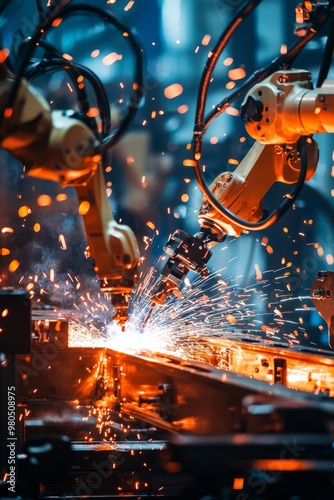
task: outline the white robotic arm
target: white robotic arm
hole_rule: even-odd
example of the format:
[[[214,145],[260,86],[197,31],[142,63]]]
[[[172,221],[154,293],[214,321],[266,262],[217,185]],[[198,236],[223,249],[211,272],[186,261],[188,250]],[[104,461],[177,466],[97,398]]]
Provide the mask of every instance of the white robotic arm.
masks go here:
[[[312,89],[311,76],[309,72],[302,70],[289,70],[275,72],[269,78],[254,86],[245,98],[241,110],[241,116],[245,122],[247,131],[257,141],[233,173],[227,172],[219,175],[210,186],[211,191],[222,204],[244,220],[252,222],[258,222],[263,217],[262,202],[265,194],[275,182],[290,184],[297,182],[301,162],[297,148],[297,142],[301,136],[308,136],[306,141],[307,159],[307,168],[306,181],[314,175],[318,161],[318,151],[317,144],[310,136],[315,133],[334,133],[334,81],[326,81],[321,88]],[[220,213],[204,198],[199,214],[199,221],[202,229],[207,229],[217,234],[222,233],[237,236],[246,230]]]

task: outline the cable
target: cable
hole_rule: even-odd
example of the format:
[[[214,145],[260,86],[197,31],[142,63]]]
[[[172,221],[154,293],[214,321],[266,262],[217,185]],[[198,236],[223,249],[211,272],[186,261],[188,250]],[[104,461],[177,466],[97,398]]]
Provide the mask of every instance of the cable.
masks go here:
[[[36,0],[36,3],[39,16],[41,22],[43,20],[44,14],[45,14],[42,0]]]
[[[129,102],[126,115],[121,121],[117,129],[106,137],[104,139],[97,149],[97,153],[102,153],[116,144],[124,134],[133,120],[138,108],[143,95],[143,89],[144,85],[143,78],[143,57],[142,50],[135,36],[121,22],[109,13],[91,5],[77,4],[76,5],[65,8],[62,14],[64,18],[77,13],[77,11],[86,12],[96,14],[102,17],[108,22],[116,27],[124,36],[129,42],[135,56],[135,66],[134,79],[132,87],[132,93]]]
[[[80,111],[86,115],[90,107],[85,87],[81,88],[78,87],[77,80],[78,76],[82,76],[88,80],[94,91],[97,100],[97,104],[100,111],[100,116],[102,124],[102,133],[103,137],[110,132],[111,122],[109,102],[104,86],[95,73],[88,68],[77,63],[59,58],[52,57],[54,58],[46,59],[33,63],[25,70],[25,76],[29,82],[34,78],[49,71],[60,70],[64,70],[68,72],[72,78],[73,82],[78,93],[78,100],[80,104]],[[95,122],[95,130],[97,125],[95,119],[91,123]],[[46,46],[45,42],[39,45]]]
[[[222,34],[213,50],[211,51],[205,67],[202,74],[197,101],[195,116],[195,127],[201,127],[203,118],[208,88],[211,80],[211,76],[217,62],[222,52],[233,34],[237,28],[251,12],[262,0],[251,0],[241,7],[239,11],[229,24]]]
[[[1,111],[0,115],[2,119],[6,119],[6,109],[12,109],[20,84],[21,80],[24,75],[27,64],[41,38],[45,36],[52,26],[53,21],[58,17],[64,18],[83,12],[92,13],[99,16],[119,30],[130,44],[135,56],[135,71],[134,80],[132,86],[132,92],[126,115],[121,121],[117,129],[104,137],[96,152],[102,154],[120,140],[123,135],[132,121],[136,113],[143,94],[143,61],[142,50],[135,37],[122,23],[111,14],[97,7],[83,4],[69,5],[69,0],[60,0],[55,6],[46,19],[39,23],[31,37],[23,46],[23,55],[19,63],[14,81],[10,90],[7,101]]]
[[[261,81],[282,66],[286,69],[291,66],[294,60],[299,53],[313,37],[317,34],[316,30],[310,28],[308,34],[294,44],[287,52],[287,53],[276,57],[273,61],[263,68],[254,72],[252,76],[247,79],[241,86],[228,97],[219,103],[207,116],[204,121],[203,131],[206,131],[212,121],[225,111],[230,105],[247,92],[252,86]],[[334,40],[334,20],[333,23],[333,29],[332,36]],[[330,12],[323,21],[322,24],[326,21]]]
[[[301,160],[301,164],[299,177],[293,189],[283,202],[265,219],[255,223],[244,220],[240,218],[221,204],[207,187],[202,174],[200,168],[195,167],[195,176],[199,187],[211,205],[222,215],[231,222],[238,224],[241,227],[246,230],[262,230],[268,228],[275,222],[291,207],[303,186],[306,177],[307,169],[306,138],[302,136],[298,141],[300,146],[299,151]]]
[[[256,83],[264,79],[281,66],[289,67],[302,49],[315,35],[317,31],[321,28],[331,14],[333,1],[320,10],[320,16],[314,20],[307,33],[284,54],[277,57],[263,69],[257,71],[238,89],[232,93],[230,97],[226,98],[203,120],[204,110],[208,88],[213,70],[223,49],[227,44],[236,28],[240,25],[240,18],[243,18],[260,3],[250,1],[235,17],[223,33],[213,52],[210,56],[202,75],[196,111],[193,141],[193,164],[196,180],[200,189],[209,202],[217,211],[222,216],[246,230],[261,230],[270,226],[284,214],[293,203],[300,191],[305,180],[307,169],[307,158],[304,141],[300,139],[301,151],[301,168],[298,180],[294,188],[286,200],[264,220],[254,223],[242,219],[221,204],[215,197],[207,186],[202,173],[202,166],[200,160],[202,156],[202,143],[205,132],[214,119],[227,109],[229,105],[243,95]]]

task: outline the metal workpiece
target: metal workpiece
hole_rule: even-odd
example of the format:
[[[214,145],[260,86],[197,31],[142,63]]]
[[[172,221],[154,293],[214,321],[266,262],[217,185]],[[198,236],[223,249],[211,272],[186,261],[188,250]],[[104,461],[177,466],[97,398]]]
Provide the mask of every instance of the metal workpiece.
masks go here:
[[[43,459],[44,464],[62,472],[56,482],[54,474],[45,474],[45,468],[28,469],[26,459],[21,464],[21,493],[36,498],[41,487],[45,497],[65,495],[76,496],[107,495],[111,498],[121,495],[143,495],[197,499],[201,488],[207,492],[223,484],[232,489],[234,478],[243,477],[246,483],[253,469],[259,475],[270,467],[276,472],[283,463],[285,472],[277,484],[285,488],[301,473],[311,474],[313,479],[319,478],[326,489],[333,473],[329,466],[333,453],[329,433],[334,417],[333,380],[334,358],[322,356],[321,352],[259,339],[242,338],[232,334],[223,339],[198,337],[191,361],[152,351],[142,351],[135,354],[107,348],[63,347],[52,342],[52,337],[33,348],[30,357],[19,355],[17,363],[18,392],[25,437],[25,456],[41,458],[46,447],[55,451],[53,460],[49,453]],[[203,475],[210,467],[212,474],[209,484]],[[205,464],[200,465],[199,456],[208,454]],[[69,340],[63,331],[64,343]],[[298,456],[290,456],[295,450]]]
[[[313,283],[310,291],[310,295],[313,303],[319,313],[324,319],[328,326],[328,330],[329,344],[332,349],[334,349],[334,301],[334,273],[327,271],[319,271],[314,282]]]
[[[170,431],[191,432],[197,434],[228,433],[241,432],[244,424],[244,397],[260,395],[268,398],[268,404],[275,404],[276,400],[282,401],[294,399],[297,408],[316,408],[330,415],[334,413],[334,402],[326,391],[320,392],[296,390],[296,382],[291,382],[293,362],[300,362],[302,355],[291,353],[291,361],[284,364],[279,360],[284,359],[284,351],[280,349],[274,350],[270,358],[267,351],[268,366],[266,370],[271,376],[271,383],[268,379],[256,379],[253,362],[254,377],[245,371],[245,375],[224,369],[197,362],[185,361],[161,354],[145,353],[134,355],[107,350],[108,363],[120,367],[117,376],[118,396],[122,411],[147,422]],[[334,359],[331,367],[323,367],[324,371],[333,371]],[[253,352],[253,357],[261,364],[261,358]],[[290,388],[282,384],[290,378]],[[328,377],[328,383],[332,383],[332,372]],[[308,382],[314,389],[315,381]],[[304,364],[310,363],[311,357]],[[305,372],[306,378],[311,376]],[[246,363],[250,364],[248,356]]]
[[[104,349],[88,348],[73,348],[61,347],[50,341],[32,349],[30,355],[17,357],[17,378],[18,392],[22,399],[41,400],[45,399],[77,404],[90,404],[104,396],[106,391],[104,378],[105,374],[104,366],[106,361],[106,355]],[[64,335],[65,342],[68,339]]]

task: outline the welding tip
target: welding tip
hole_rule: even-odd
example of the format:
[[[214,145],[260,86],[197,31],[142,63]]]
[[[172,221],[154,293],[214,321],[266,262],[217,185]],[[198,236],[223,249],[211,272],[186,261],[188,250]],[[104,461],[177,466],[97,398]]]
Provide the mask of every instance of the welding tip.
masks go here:
[[[149,310],[145,318],[142,322],[140,326],[141,330],[144,330],[147,325],[150,318],[153,312],[155,307],[155,303],[153,302],[151,302]]]
[[[112,290],[111,294],[111,301],[112,305],[116,311],[112,319],[122,328],[122,331],[125,331],[125,326],[129,318],[128,310],[129,304],[129,299],[130,295],[129,291],[121,288]]]

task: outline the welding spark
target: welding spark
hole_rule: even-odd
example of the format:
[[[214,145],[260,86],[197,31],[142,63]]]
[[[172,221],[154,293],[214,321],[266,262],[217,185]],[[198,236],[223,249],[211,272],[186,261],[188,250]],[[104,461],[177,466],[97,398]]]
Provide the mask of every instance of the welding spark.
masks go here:
[[[191,283],[187,281],[183,288],[181,297],[170,296],[163,305],[152,307],[151,297],[155,279],[155,270],[150,268],[137,288],[133,297],[130,309],[130,318],[126,327],[126,331],[120,335],[111,330],[110,347],[122,350],[140,351],[145,350],[167,353],[184,358],[192,357],[192,351],[196,340],[204,337],[221,336],[236,330],[246,332],[255,331],[263,333],[261,329],[254,328],[253,319],[263,313],[257,305],[258,299],[261,295],[257,293],[256,287],[260,284],[253,285],[252,289],[239,287],[235,279],[226,281],[222,279],[221,272],[213,272],[209,278],[205,279],[198,277]]]
[[[284,289],[275,293],[275,302],[270,302],[265,290],[271,280],[256,279],[255,283],[245,287],[240,286],[240,278],[229,279],[223,278],[224,270],[214,272],[206,279],[198,277],[192,282],[186,279],[180,297],[170,296],[163,305],[152,306],[151,296],[156,279],[156,270],[152,267],[145,272],[133,295],[130,306],[130,317],[123,332],[115,323],[104,324],[102,328],[98,321],[99,313],[98,304],[92,305],[89,317],[70,323],[70,345],[83,346],[106,347],[123,352],[140,353],[146,352],[161,353],[187,360],[207,361],[210,348],[203,340],[210,338],[254,338],[272,341],[281,341],[291,344],[300,342],[297,337],[303,340],[309,338],[300,318],[300,311],[311,310],[305,303],[308,297],[298,297],[298,306],[290,311],[284,310],[284,305],[296,299],[292,296],[287,296]],[[91,302],[88,294],[81,298],[87,306]],[[299,319],[295,320],[287,315],[298,312]]]

